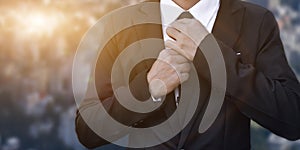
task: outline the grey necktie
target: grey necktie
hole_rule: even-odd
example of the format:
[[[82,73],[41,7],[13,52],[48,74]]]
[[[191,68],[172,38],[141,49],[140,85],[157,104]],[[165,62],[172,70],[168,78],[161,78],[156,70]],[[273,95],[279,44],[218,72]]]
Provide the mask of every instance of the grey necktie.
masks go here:
[[[178,105],[180,99],[180,95],[181,85],[179,85],[174,91],[175,102],[174,100],[172,101],[168,101],[166,104],[165,112],[166,112],[167,117],[170,117],[176,109],[176,105]],[[178,134],[167,143],[171,144],[174,149],[175,149],[179,148],[177,147],[180,139],[181,133]],[[182,19],[187,18],[191,19],[194,18],[190,12],[186,11],[184,12],[182,12],[176,20],[178,20]],[[177,126],[180,124],[175,124],[175,126]]]
[[[192,14],[188,11],[185,11],[181,13],[176,20],[185,19],[183,18],[193,19],[194,18]],[[176,106],[178,106],[180,98],[180,93],[181,87],[179,84],[178,88],[176,88],[174,92],[175,92],[174,95],[175,93],[175,98]]]
[[[165,109],[167,116],[168,117],[170,117],[174,111],[175,111],[177,106],[179,103],[180,97],[181,85],[180,85],[174,90],[174,94],[175,100],[173,101],[167,102],[167,107],[166,105],[167,109]],[[191,12],[185,11],[181,13],[176,20],[178,20],[182,19],[187,18],[191,19],[194,18],[192,14],[190,13]]]
[[[182,12],[176,20],[185,19],[183,18],[193,19],[194,18],[192,14],[188,11],[183,11],[185,12]]]

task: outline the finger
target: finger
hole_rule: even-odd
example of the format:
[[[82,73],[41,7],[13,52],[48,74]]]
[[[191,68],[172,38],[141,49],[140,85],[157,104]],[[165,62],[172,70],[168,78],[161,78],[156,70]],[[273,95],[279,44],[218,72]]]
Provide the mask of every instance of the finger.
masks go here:
[[[149,84],[149,89],[152,96],[157,98],[160,97],[167,95],[168,89],[166,84],[163,80],[159,79],[154,79],[150,81]]]
[[[158,57],[161,58],[165,58],[172,55],[178,55],[178,52],[175,51],[170,49],[171,48],[167,48],[167,49],[162,50],[159,55]]]
[[[183,83],[189,79],[189,73],[181,73],[180,76],[180,83]]]
[[[170,24],[169,26],[174,28],[178,30],[179,32],[183,33],[187,33],[187,31],[189,28],[190,26],[191,28],[191,24],[193,25],[197,24],[204,28],[205,28],[202,23],[195,19],[184,18],[184,19],[177,20]]]
[[[191,60],[192,60],[192,59],[188,57],[187,53],[181,48],[177,45],[175,41],[168,40],[165,42],[165,46],[176,51],[178,53],[186,58],[186,59]]]
[[[190,61],[186,58],[183,56],[179,54],[175,55],[170,58],[172,59],[171,63],[174,63],[179,65],[182,64],[188,64]]]
[[[148,82],[152,80],[153,80],[153,79],[155,76],[156,74],[157,76],[159,63],[158,61],[155,61],[147,75],[147,78]]]
[[[168,64],[173,65],[188,63],[190,62],[187,58],[178,53],[175,50],[171,49],[166,50],[171,52],[168,52],[173,54],[169,54],[161,55],[159,56],[157,61],[162,61]]]
[[[173,66],[177,67],[176,66],[189,63],[189,60],[188,60],[184,57],[180,55],[175,56],[169,57],[168,58],[161,60],[163,61],[169,65]]]
[[[181,33],[179,33],[181,32],[176,29],[172,27],[168,27],[166,30],[167,35],[173,39],[176,40],[179,38]]]
[[[191,69],[191,67],[190,63],[182,63],[184,64],[179,64],[177,68],[178,70],[177,71],[181,73],[189,73]]]
[[[191,67],[190,63],[184,63],[182,64],[173,64],[172,66],[173,70],[174,68],[177,74],[188,73],[190,72]]]
[[[170,24],[170,27],[172,27],[176,29],[178,31],[182,33],[186,33],[186,28],[189,23],[192,19],[190,19],[184,18],[186,19],[181,19],[173,22],[173,23]]]
[[[159,55],[158,58],[159,59],[164,59],[168,57],[182,56],[181,55],[181,54],[174,50],[169,48],[162,50]]]
[[[170,58],[160,59],[156,61],[159,62],[155,65],[158,66],[165,68],[171,67],[173,69],[177,71],[178,70],[180,72],[187,72],[184,70],[189,69],[187,64],[189,64],[189,61],[185,58],[180,55],[178,55],[178,56]],[[184,68],[185,67],[187,68]]]

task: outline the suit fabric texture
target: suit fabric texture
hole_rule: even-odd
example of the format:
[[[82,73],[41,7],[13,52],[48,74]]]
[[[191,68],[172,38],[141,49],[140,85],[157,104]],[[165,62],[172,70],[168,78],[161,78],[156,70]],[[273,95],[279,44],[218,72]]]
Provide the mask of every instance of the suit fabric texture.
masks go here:
[[[250,120],[252,119],[264,127],[276,134],[291,140],[295,140],[300,138],[300,85],[287,62],[281,40],[277,23],[272,13],[264,8],[245,2],[237,0],[221,0],[221,4],[213,30],[211,35],[206,37],[199,47],[203,47],[208,44],[207,40],[213,36],[217,41],[224,57],[227,73],[227,85],[226,96],[221,111],[212,126],[203,134],[198,134],[198,128],[206,106],[210,91],[210,77],[208,65],[202,53],[198,50],[193,61],[195,67],[201,84],[201,93],[197,110],[192,119],[184,129],[179,134],[169,141],[157,146],[143,149],[185,149],[190,150],[203,149],[212,150],[242,150],[251,148],[250,141]],[[161,25],[145,24],[136,26],[124,30],[113,38],[106,46],[107,51],[102,53],[99,57],[95,74],[97,90],[100,89],[98,94],[103,103],[107,103],[107,109],[111,116],[123,124],[139,128],[144,128],[159,124],[171,115],[175,108],[169,103],[174,103],[174,96],[172,91],[167,97],[165,103],[156,111],[146,114],[140,114],[127,110],[119,104],[113,94],[110,81],[110,75],[112,64],[120,52],[131,44],[141,39],[150,38],[162,38]],[[130,75],[130,87],[131,91],[136,98],[140,100],[144,100],[150,97],[146,75],[155,60],[149,60],[138,64],[132,71]],[[81,115],[77,112],[76,123],[76,131],[79,139],[82,144],[89,148],[93,148],[109,143],[92,131],[84,121]],[[162,42],[160,48],[165,49]],[[81,106],[87,110],[89,106]]]

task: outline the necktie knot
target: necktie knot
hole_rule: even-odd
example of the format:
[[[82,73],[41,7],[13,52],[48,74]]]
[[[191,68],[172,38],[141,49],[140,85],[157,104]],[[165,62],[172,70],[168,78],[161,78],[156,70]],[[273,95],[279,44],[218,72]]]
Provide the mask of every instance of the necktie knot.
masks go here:
[[[193,19],[194,18],[192,14],[188,11],[183,11],[185,12],[182,12],[176,20],[185,19],[183,18]]]

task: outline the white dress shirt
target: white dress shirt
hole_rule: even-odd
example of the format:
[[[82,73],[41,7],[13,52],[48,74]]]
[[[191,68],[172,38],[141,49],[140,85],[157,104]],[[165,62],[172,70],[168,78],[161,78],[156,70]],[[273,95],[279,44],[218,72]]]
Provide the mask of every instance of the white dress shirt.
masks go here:
[[[181,13],[185,11],[189,11],[193,16],[196,19],[202,23],[210,33],[212,32],[220,5],[220,0],[201,0],[188,10],[185,10],[176,4],[174,1],[170,0],[160,0],[161,17],[162,21],[162,26],[164,41],[171,40],[173,40],[166,34],[166,30],[168,26],[178,18]],[[178,105],[179,99],[179,90],[177,87],[175,90],[175,97],[176,105]],[[154,101],[161,101],[161,99],[155,99],[152,97]]]
[[[220,0],[201,0],[188,10],[185,10],[176,4],[174,1],[170,0],[161,0],[160,3],[161,14],[163,29],[164,40],[171,39],[167,36],[166,32],[166,28],[179,17],[180,14],[185,11],[189,11],[194,17],[196,19],[202,23],[211,34],[215,22],[220,5]]]

